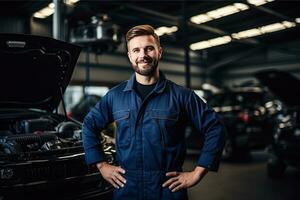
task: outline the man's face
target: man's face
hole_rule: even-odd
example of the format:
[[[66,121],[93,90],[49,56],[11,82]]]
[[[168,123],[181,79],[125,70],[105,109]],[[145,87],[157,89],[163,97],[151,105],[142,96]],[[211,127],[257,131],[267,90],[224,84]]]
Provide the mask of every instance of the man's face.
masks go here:
[[[157,68],[159,60],[160,60],[162,53],[162,48],[158,46],[153,36],[150,36],[147,35],[143,36],[138,36],[131,39],[128,43],[128,56],[134,70],[137,73],[144,76],[150,76],[154,74]]]

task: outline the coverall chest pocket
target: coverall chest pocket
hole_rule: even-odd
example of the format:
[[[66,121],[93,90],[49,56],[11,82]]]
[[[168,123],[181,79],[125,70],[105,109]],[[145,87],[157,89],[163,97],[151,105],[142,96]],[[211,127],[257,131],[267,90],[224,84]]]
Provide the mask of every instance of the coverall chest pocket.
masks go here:
[[[154,132],[159,133],[158,136],[159,138],[160,136],[160,140],[163,146],[167,147],[168,146],[174,146],[178,143],[177,139],[178,137],[176,129],[178,124],[179,112],[174,110],[160,110],[156,109],[151,111],[151,119],[152,117],[154,124],[155,122],[156,131]]]
[[[131,135],[130,116],[130,110],[121,110],[113,113],[113,117],[116,124],[116,141],[118,145],[127,145],[130,143],[131,139]]]

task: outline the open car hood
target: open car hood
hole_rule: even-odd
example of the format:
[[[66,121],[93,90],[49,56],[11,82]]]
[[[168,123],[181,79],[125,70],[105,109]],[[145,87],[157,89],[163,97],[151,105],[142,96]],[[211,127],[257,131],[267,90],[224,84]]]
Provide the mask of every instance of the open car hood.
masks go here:
[[[0,84],[0,89],[1,93],[0,98],[0,108],[31,108],[40,109],[48,111],[52,111],[57,107],[68,84],[71,78],[73,71],[81,50],[81,47],[71,44],[46,37],[29,35],[15,34],[0,34],[0,59],[1,63]]]
[[[274,69],[270,70],[265,70],[257,72],[254,74],[256,78],[274,94],[288,106],[292,106],[291,107],[300,105],[300,80],[291,74],[287,72],[281,71]]]

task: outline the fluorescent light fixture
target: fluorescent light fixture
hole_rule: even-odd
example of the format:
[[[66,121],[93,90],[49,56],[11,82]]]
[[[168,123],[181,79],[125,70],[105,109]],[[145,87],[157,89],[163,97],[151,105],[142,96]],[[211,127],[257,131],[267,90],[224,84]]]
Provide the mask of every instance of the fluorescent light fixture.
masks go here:
[[[219,8],[215,10],[210,11],[204,14],[200,14],[192,17],[189,19],[194,23],[199,24],[226,16],[239,12],[245,10],[249,9],[249,6],[245,5],[247,4],[239,3],[234,3],[234,4]]]
[[[253,5],[258,6],[268,3],[273,1],[275,0],[247,0],[248,3]]]
[[[232,41],[232,38],[237,39],[241,39],[253,37],[265,34],[282,30],[294,27],[296,26],[296,22],[282,21],[284,22],[280,22],[267,25],[242,31],[236,33],[232,33],[231,36],[227,36],[219,37],[211,39],[204,41],[197,42],[190,45],[190,49],[195,50],[199,50],[208,48],[228,43]],[[299,22],[300,18],[294,20],[298,23],[297,20],[298,19]]]
[[[190,18],[190,21],[194,23],[199,24],[203,23],[216,19],[230,15],[249,9],[249,6],[245,4],[241,3],[233,3],[235,4],[225,6],[211,11],[194,16]],[[248,3],[253,5],[258,6],[274,1],[275,0],[247,0]]]
[[[33,17],[38,18],[42,18],[40,19],[46,18],[54,13],[55,4],[53,3],[49,3],[47,7],[43,8],[40,10],[34,13]],[[80,0],[65,0],[65,3],[69,5],[72,5],[78,2]]]
[[[211,47],[220,45],[228,43],[231,41],[231,37],[229,36],[224,36],[222,37],[215,38],[205,41],[203,41],[191,44],[190,47],[193,50],[197,50],[209,48]]]
[[[283,21],[282,23],[286,28],[290,28],[296,26],[296,23],[287,21]]]
[[[246,38],[253,37],[264,34],[278,31],[282,30],[296,26],[296,23],[287,21],[284,21],[280,23],[275,23],[260,27],[247,30],[236,33],[233,33],[231,36],[236,39],[241,39]]]
[[[170,34],[177,31],[178,29],[178,27],[177,26],[167,27],[164,26],[160,27],[156,29],[155,28],[155,33],[159,36],[161,36],[165,34]]]
[[[54,7],[55,7],[54,3],[50,3],[49,5],[48,3],[48,6],[36,12],[35,12],[33,16],[37,18],[41,18],[42,19],[47,17],[53,14],[54,12]]]
[[[251,29],[243,31],[237,33],[233,33],[231,36],[236,39],[240,39],[245,38],[257,36],[262,34],[261,33],[259,29],[255,28],[253,29]]]
[[[300,23],[300,18],[296,18],[295,21],[298,23]]]
[[[64,2],[68,5],[72,5],[76,4],[79,0],[65,0]]]

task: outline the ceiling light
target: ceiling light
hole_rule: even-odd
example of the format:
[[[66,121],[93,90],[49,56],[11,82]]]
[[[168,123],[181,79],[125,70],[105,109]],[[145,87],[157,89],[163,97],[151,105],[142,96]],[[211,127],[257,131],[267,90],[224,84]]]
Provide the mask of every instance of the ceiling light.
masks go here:
[[[248,3],[253,5],[258,6],[268,3],[273,1],[275,0],[247,0]]]
[[[33,17],[38,18],[45,18],[53,14],[54,13],[55,5],[54,3],[49,3],[47,7],[43,8],[42,9],[38,11],[33,14]],[[69,5],[72,5],[78,2],[80,0],[65,0],[65,3]]]
[[[45,16],[49,16],[53,14],[54,12],[54,8],[53,8],[48,7],[44,8],[38,12]]]
[[[234,4],[222,7],[215,10],[210,11],[204,14],[200,14],[192,17],[189,19],[194,23],[199,24],[226,16],[239,12],[245,10],[249,9],[249,6],[245,5],[247,4],[238,3],[234,3]]]
[[[205,23],[205,22],[213,20],[214,19],[210,17],[206,14],[201,14],[190,18],[190,20],[194,23],[198,24]]]
[[[282,30],[294,27],[296,26],[296,22],[282,21],[284,22],[275,23],[259,27],[246,30],[231,34],[231,38],[230,36],[226,36],[215,38],[209,40],[197,42],[190,45],[190,49],[195,50],[205,49],[208,48],[228,43],[232,41],[232,38],[236,39],[240,39],[252,37]],[[295,21],[299,24],[300,18],[295,19]]]
[[[65,0],[65,2],[64,0],[65,4],[69,5],[73,5],[79,1],[80,0]]]
[[[260,27],[247,30],[236,33],[233,33],[231,36],[236,39],[241,39],[246,38],[253,37],[264,34],[278,31],[296,26],[297,25],[293,22],[284,21],[280,23],[275,23]]]
[[[296,18],[295,21],[298,23],[300,23],[300,18]]]
[[[215,38],[208,40],[199,42],[191,44],[190,47],[193,50],[197,50],[209,48],[215,46],[217,46],[223,44],[229,43],[231,41],[231,37],[229,36],[225,36],[221,37]]]
[[[33,16],[37,18],[45,18],[53,14],[54,12],[55,5],[54,3],[50,3],[49,5],[48,3],[48,6],[36,12],[35,12]]]
[[[178,27],[176,26],[168,27],[162,26],[164,27],[160,27],[156,29],[155,28],[155,33],[159,36],[161,36],[165,34],[170,34],[177,31],[178,29]]]
[[[264,26],[263,26],[259,28],[262,34],[269,33],[285,29],[285,26],[281,23],[275,23],[273,24],[268,25]]]
[[[261,35],[261,33],[259,29],[255,28],[253,29],[251,29],[243,31],[237,33],[233,33],[232,36],[232,37],[236,39],[240,39],[244,38],[253,37],[259,35]]]
[[[296,23],[287,21],[283,21],[282,23],[286,28],[290,28],[296,26]],[[297,19],[296,18],[296,20],[297,20]]]
[[[48,17],[44,15],[39,12],[35,12],[33,16],[36,18],[40,18],[40,19]]]

